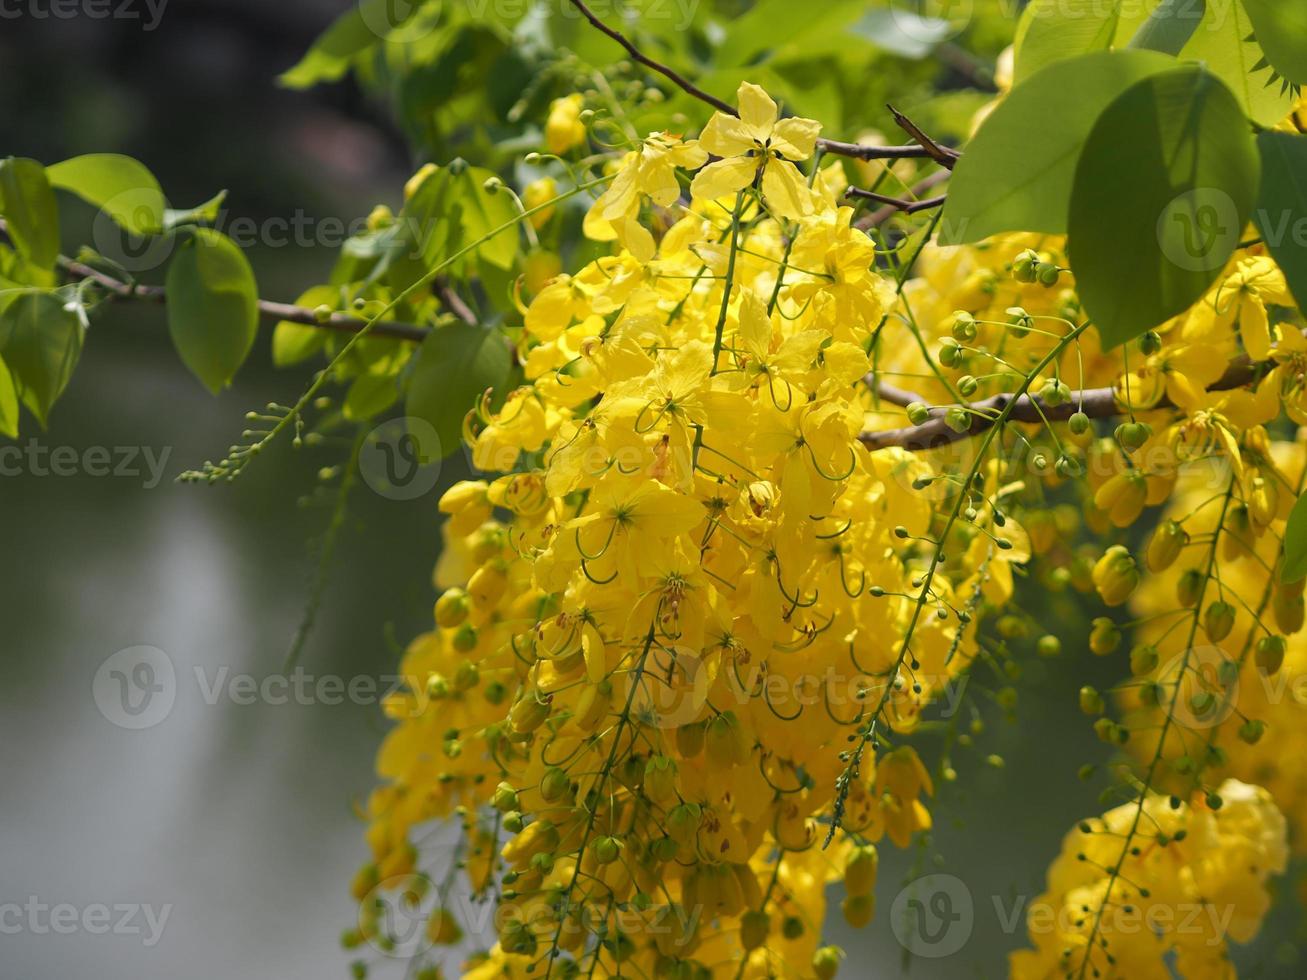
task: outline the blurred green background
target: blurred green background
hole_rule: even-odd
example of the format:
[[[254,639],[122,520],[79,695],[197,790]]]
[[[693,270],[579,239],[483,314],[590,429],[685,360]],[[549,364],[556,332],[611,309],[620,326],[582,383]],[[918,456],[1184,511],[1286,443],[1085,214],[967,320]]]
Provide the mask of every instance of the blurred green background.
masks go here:
[[[166,460],[163,478],[40,475],[29,466],[0,478],[1,535],[7,560],[0,597],[7,677],[0,690],[0,903],[143,904],[172,908],[157,945],[138,935],[52,934],[32,927],[0,935],[0,976],[26,980],[277,977],[287,980],[345,976],[350,959],[336,939],[355,919],[347,882],[367,854],[353,806],[372,788],[371,759],[386,726],[376,703],[207,704],[206,686],[234,675],[278,676],[305,606],[331,501],[314,494],[317,469],[343,460],[345,444],[293,452],[285,441],[233,485],[193,486],[171,482],[177,473],[223,453],[251,407],[295,398],[309,371],[273,371],[265,333],[234,387],[214,399],[176,361],[159,308],[120,306],[96,319],[71,388],[55,410],[49,432],[25,431],[19,446],[144,449]],[[87,151],[117,151],[137,156],[152,168],[177,207],[229,190],[227,219],[355,219],[380,201],[397,205],[403,181],[420,160],[387,112],[348,81],[300,94],[274,84],[343,6],[338,0],[171,0],[152,31],[138,21],[31,16],[0,20],[0,150],[49,162]],[[994,678],[974,678],[963,711],[979,710],[986,724],[973,749],[954,753],[960,781],[939,788],[934,835],[907,854],[884,847],[877,921],[855,934],[833,915],[827,937],[850,950],[846,976],[1003,977],[1005,953],[1024,944],[1023,904],[1040,894],[1045,868],[1076,819],[1099,811],[1095,787],[1078,782],[1076,768],[1106,756],[1074,706],[1087,674],[1105,687],[1119,677],[1121,664],[1092,659],[1082,644],[1088,618],[1073,598],[1030,591],[1026,603],[1043,621],[1063,623],[1064,657],[1031,663],[1019,682],[1018,724],[1009,724],[993,702]],[[361,484],[353,496],[315,629],[299,662],[307,676],[385,679],[408,637],[428,626],[439,531],[434,494],[410,502],[386,499]],[[999,4],[972,28],[981,71],[954,44],[914,58],[872,52],[842,86],[865,101],[828,96],[846,127],[880,124],[885,96],[952,120],[984,98],[972,88],[1011,32],[1010,11]],[[956,877],[973,902],[969,937],[948,957],[908,956],[892,927],[892,899],[905,878],[939,870]],[[140,732],[110,724],[91,693],[98,669],[115,652],[141,644],[161,649],[176,669],[176,702],[164,720]],[[277,247],[250,250],[263,297],[287,301],[326,275],[336,251],[326,246]],[[1294,910],[1274,918],[1255,947],[1239,952],[1242,977],[1294,977]],[[442,486],[462,475],[458,458],[444,468]],[[933,758],[939,740],[925,736],[921,751]],[[375,975],[402,976],[402,964],[391,963]]]

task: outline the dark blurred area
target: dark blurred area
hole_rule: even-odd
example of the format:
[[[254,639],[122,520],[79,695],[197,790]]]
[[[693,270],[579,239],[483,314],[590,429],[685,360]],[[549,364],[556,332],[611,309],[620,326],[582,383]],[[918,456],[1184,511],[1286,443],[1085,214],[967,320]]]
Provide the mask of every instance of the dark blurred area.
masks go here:
[[[43,434],[30,422],[20,441],[51,447],[133,447],[167,459],[161,480],[31,473],[0,478],[5,683],[0,688],[0,903],[169,908],[164,927],[100,935],[85,927],[60,935],[39,912],[22,912],[22,932],[0,934],[2,980],[149,980],[166,977],[316,979],[349,975],[337,938],[356,918],[347,883],[367,852],[355,807],[372,787],[372,759],[387,724],[375,697],[332,703],[246,704],[213,688],[235,675],[278,676],[306,604],[332,502],[314,493],[318,470],[346,459],[345,442],[295,453],[285,439],[231,486],[174,484],[177,473],[221,455],[244,426],[243,413],[271,401],[290,402],[308,382],[311,368],[273,370],[266,329],[233,388],[212,399],[177,361],[159,308],[118,306],[97,317],[72,384]],[[140,158],[156,173],[173,207],[192,207],[226,188],[227,219],[357,219],[378,202],[395,203],[415,163],[388,114],[348,81],[302,94],[278,87],[275,80],[343,8],[343,0],[167,0],[155,16],[144,0],[109,0],[137,18],[36,17],[49,3],[0,0],[0,152],[52,162],[80,153],[114,151]],[[828,935],[851,950],[845,976],[1001,977],[1006,952],[1024,944],[1021,898],[1033,900],[1065,831],[1100,805],[1075,775],[1079,764],[1107,757],[1073,706],[1089,668],[1107,686],[1119,672],[1068,640],[1062,661],[1035,663],[1019,681],[1020,725],[1008,725],[992,702],[1004,679],[977,677],[967,699],[982,711],[972,751],[958,753],[959,783],[941,786],[931,848],[883,853],[881,909],[869,930],[845,929],[833,904]],[[398,502],[360,486],[353,495],[317,622],[299,662],[309,677],[370,678],[383,687],[407,639],[429,625],[438,524],[432,495]],[[975,927],[965,950],[941,959],[909,958],[891,930],[890,903],[902,878],[941,869],[970,883]],[[165,719],[140,731],[113,724],[92,694],[101,667],[114,653],[140,644],[163,650],[176,672],[176,702]],[[336,254],[328,244],[274,248],[265,244],[248,252],[265,298],[288,301],[325,276]],[[1241,961],[1250,977],[1297,976],[1278,960],[1294,923],[1282,914]],[[1084,636],[1085,614],[1070,597],[1042,595],[1035,616]],[[403,976],[403,964],[382,962],[373,976]],[[452,463],[440,483],[459,478]],[[938,754],[926,735],[922,754]]]

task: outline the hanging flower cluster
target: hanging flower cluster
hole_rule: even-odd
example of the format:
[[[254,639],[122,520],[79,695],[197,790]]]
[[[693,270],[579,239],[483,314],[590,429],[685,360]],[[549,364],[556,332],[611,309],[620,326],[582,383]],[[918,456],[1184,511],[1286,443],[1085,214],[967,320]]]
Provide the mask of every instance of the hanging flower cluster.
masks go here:
[[[1072,835],[1049,877],[1056,928],[1030,933],[1038,950],[1013,957],[1013,976],[1162,976],[1171,953],[1201,976],[1230,976],[1224,942],[1250,938],[1265,911],[1265,879],[1284,868],[1283,821],[1265,790],[1231,780],[1216,791],[1201,775],[1219,754],[1183,769],[1172,724],[1192,665],[1160,675],[1162,653],[1190,649],[1199,628],[1216,643],[1236,632],[1263,670],[1302,624],[1302,592],[1270,586],[1276,528],[1296,495],[1267,429],[1284,407],[1297,420],[1307,343],[1281,274],[1259,244],[1242,249],[1217,287],[1191,311],[1120,350],[1103,353],[1081,310],[1059,237],[1010,234],[970,248],[888,249],[843,201],[844,169],[812,164],[819,128],[813,120],[785,119],[762,89],[741,85],[738,116],[718,112],[696,140],[656,132],[620,156],[583,222],[586,236],[613,249],[572,272],[530,281],[516,347],[525,382],[470,414],[465,435],[479,478],[447,491],[434,630],[413,641],[402,664],[410,688],[386,705],[396,723],[377,759],[382,784],[366,805],[372,858],[354,884],[364,912],[350,940],[390,948],[390,897],[431,902],[426,941],[463,950],[466,976],[833,977],[842,954],[823,940],[827,884],[843,879],[843,916],[858,927],[874,916],[878,843],[904,846],[930,823],[935,780],[907,740],[946,685],[977,663],[998,664],[1039,624],[1008,604],[1030,558],[1047,587],[1096,591],[1109,607],[1140,603],[1150,652],[1132,654],[1125,723],[1105,717],[1106,699],[1087,688],[1080,701],[1111,745],[1162,745],[1135,798]],[[1103,552],[1076,543],[1081,522],[1109,536],[1173,496],[1185,471],[1220,472],[1219,512],[1178,502],[1144,557],[1124,538]],[[1213,899],[1231,914],[1193,940],[1147,928],[1133,940],[1112,916],[1126,905],[1151,913]],[[580,101],[555,103],[547,136],[556,153],[584,140]],[[1145,567],[1161,574],[1192,546],[1217,550],[1217,558],[1139,589]],[[1261,590],[1285,616],[1276,635],[1241,616]],[[1121,644],[1118,623],[1096,620],[1090,646],[1106,656]],[[429,824],[452,816],[462,831],[457,844],[430,845]],[[1247,756],[1230,773],[1259,784],[1272,759]],[[1192,777],[1173,802],[1154,793],[1175,774]],[[1087,396],[1108,400],[1110,425],[1093,421]],[[1036,651],[1055,656],[1058,637],[1041,635]],[[1146,596],[1178,587],[1181,604]]]

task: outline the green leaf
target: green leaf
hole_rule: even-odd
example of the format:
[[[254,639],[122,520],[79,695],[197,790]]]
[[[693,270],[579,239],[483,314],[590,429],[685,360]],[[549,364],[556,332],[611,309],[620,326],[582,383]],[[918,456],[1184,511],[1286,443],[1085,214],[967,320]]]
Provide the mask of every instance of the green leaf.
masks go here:
[[[228,192],[223,189],[206,202],[189,209],[180,210],[166,209],[164,216],[164,229],[171,232],[184,225],[197,224],[212,224],[217,221],[221,207],[224,202]]]
[[[1280,75],[1296,85],[1307,84],[1307,5],[1298,0],[1243,0],[1258,41],[1264,49],[1267,59]]]
[[[19,431],[19,420],[18,399],[15,385],[12,375],[2,359],[0,359],[0,432],[11,438],[17,438]]]
[[[44,167],[35,160],[11,157],[0,161],[0,208],[17,251],[36,267],[47,270],[52,269],[59,252],[59,226],[58,207]]]
[[[344,76],[356,56],[380,43],[393,30],[419,10],[420,2],[398,4],[391,0],[362,0],[340,15],[314,43],[299,62],[279,76],[278,82],[290,88],[305,89],[319,83],[336,81]]]
[[[461,219],[464,242],[476,241],[504,223],[513,221],[520,213],[511,195],[502,189],[495,193],[488,192],[483,185],[495,174],[482,168],[469,166],[455,178],[460,187]],[[520,233],[517,228],[508,228],[488,240],[477,249],[477,254],[486,261],[502,269],[510,268],[518,252]]]
[[[1289,115],[1296,103],[1294,93],[1286,86],[1273,82],[1275,72],[1266,62],[1263,50],[1252,36],[1251,22],[1244,7],[1238,2],[1227,8],[1215,5],[1209,6],[1206,20],[1181,51],[1183,60],[1199,62],[1224,82],[1236,96],[1248,117],[1262,126],[1273,127]]]
[[[1255,204],[1261,171],[1250,127],[1234,95],[1217,78],[1196,65],[1184,65],[1135,83],[1104,111],[1086,143],[1076,173],[1069,224],[1069,253],[1081,299],[1108,349],[1160,325],[1201,298],[1235,250]]]
[[[1019,84],[1049,64],[1085,53],[1107,49],[1113,39],[1119,19],[1119,3],[1102,0],[1033,0],[1023,15],[1023,30],[1021,42],[1016,54],[1014,84]]]
[[[151,172],[135,159],[118,154],[101,153],[78,156],[50,166],[45,170],[51,185],[72,192],[105,213],[126,231],[140,235],[157,233],[163,228],[166,205],[160,186]]]
[[[278,367],[287,367],[307,359],[325,348],[328,330],[284,320],[275,324],[272,341],[272,354],[274,365]],[[341,291],[338,287],[327,285],[312,286],[298,297],[295,305],[311,309],[324,305],[336,311],[341,303]]]
[[[1285,274],[1287,282],[1301,308],[1307,309],[1307,136],[1268,131],[1258,135],[1262,166],[1261,193],[1254,220],[1271,253]]]
[[[453,453],[460,445],[463,422],[467,412],[473,409],[487,388],[497,388],[503,386],[511,367],[511,358],[506,339],[501,332],[458,322],[436,329],[424,340],[417,354],[406,401],[406,415],[428,422],[434,428],[438,441],[438,446],[421,446],[421,426],[411,430],[419,440],[419,448],[424,458],[442,458]]]
[[[240,250],[229,238],[212,229],[198,228],[180,248],[170,264],[166,281],[167,316],[174,344],[187,367],[215,394],[228,384],[246,357],[255,339],[258,317],[256,281],[248,262]]]
[[[1175,65],[1174,59],[1152,52],[1097,52],[1053,63],[1013,90],[989,116],[957,165],[950,183],[947,209],[940,226],[942,243],[950,245],[974,242],[1003,231],[1040,231],[1055,234],[1065,233],[1076,164],[1084,143],[1101,111],[1133,83]]]
[[[1178,55],[1195,33],[1206,12],[1206,0],[1162,0],[1138,29],[1129,42],[1129,48],[1152,50],[1171,55]],[[1217,11],[1217,17],[1224,17],[1228,10]]]
[[[926,58],[937,46],[956,34],[954,27],[948,20],[918,15],[904,6],[895,8],[872,8],[850,28],[851,33],[872,43],[892,54],[915,60]],[[802,5],[794,3],[795,9],[802,9]]]
[[[0,337],[4,337],[3,356],[14,381],[18,394],[44,428],[51,408],[65,389],[80,356],[83,338],[83,327],[75,312],[69,309],[58,293],[49,291],[29,291],[13,299],[0,314]]]
[[[1307,492],[1296,501],[1287,522],[1283,539],[1284,559],[1280,569],[1280,581],[1284,583],[1294,583],[1307,577]]]
[[[351,383],[343,404],[343,413],[346,418],[353,421],[362,421],[373,417],[391,406],[398,399],[399,391],[395,374],[391,371],[370,371],[360,375]]]

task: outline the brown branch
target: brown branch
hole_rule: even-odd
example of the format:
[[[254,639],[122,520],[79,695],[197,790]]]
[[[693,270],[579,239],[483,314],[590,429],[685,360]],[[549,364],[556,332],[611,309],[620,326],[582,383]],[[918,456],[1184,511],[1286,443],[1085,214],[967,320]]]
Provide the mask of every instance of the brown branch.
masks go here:
[[[824,152],[864,160],[886,159],[931,158],[950,170],[960,155],[957,151],[945,147],[928,137],[912,122],[891,106],[896,121],[917,143],[913,146],[880,147],[819,138],[815,144]],[[738,118],[738,111],[729,104],[698,87],[672,68],[647,56],[627,37],[601,20],[582,0],[569,0],[572,4],[592,26],[620,45],[635,61],[666,78],[683,91],[719,111]]]
[[[924,200],[912,201],[893,197],[857,187],[849,187],[845,192],[846,197],[856,198],[874,201],[886,205],[890,210],[911,214],[941,206],[945,203],[946,197],[942,195]]]
[[[896,201],[862,217],[855,223],[855,227],[864,231],[873,227],[878,227],[895,215],[903,212]],[[910,188],[911,197],[919,199],[925,193],[948,180],[952,172],[945,170],[940,170],[929,175]]]
[[[870,450],[897,447],[913,451],[929,450],[970,438],[990,428],[1010,403],[1011,394],[1000,394],[965,406],[971,413],[971,426],[967,431],[957,432],[945,423],[948,406],[930,408],[931,419],[923,424],[899,429],[862,433],[859,440]],[[1092,418],[1110,418],[1123,414],[1124,410],[1117,401],[1114,389],[1109,387],[1073,391],[1069,402],[1052,407],[1037,396],[1027,395],[1018,398],[1008,417],[1008,421],[1036,423],[1067,420],[1078,411]],[[1242,359],[1234,362],[1210,390],[1223,391],[1240,388],[1256,378],[1262,366]],[[1165,397],[1149,410],[1176,407]],[[882,397],[897,404],[885,396],[883,384],[878,386]]]

